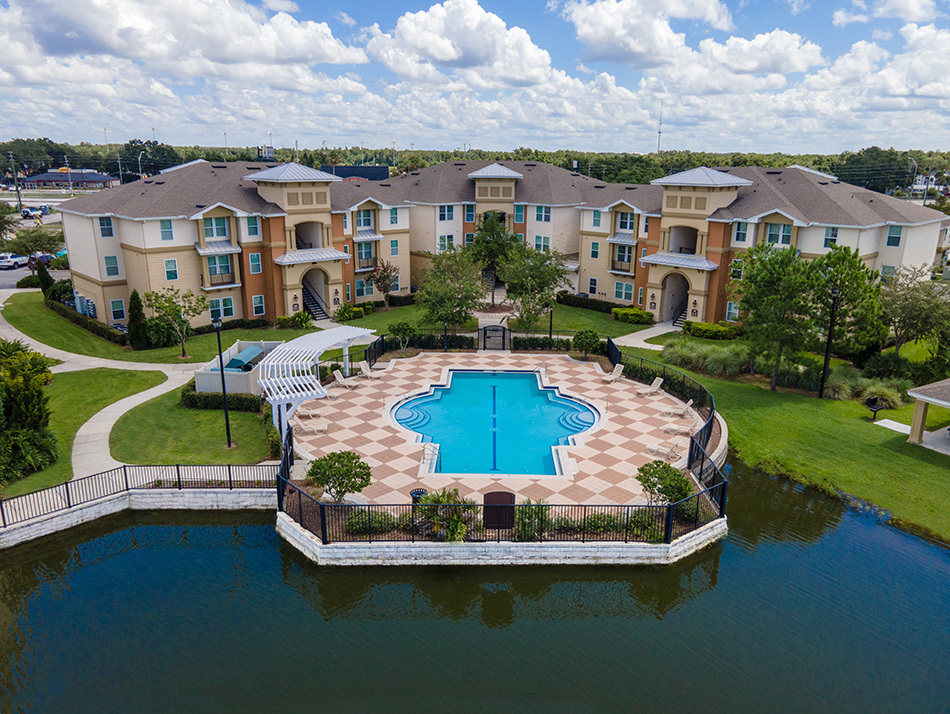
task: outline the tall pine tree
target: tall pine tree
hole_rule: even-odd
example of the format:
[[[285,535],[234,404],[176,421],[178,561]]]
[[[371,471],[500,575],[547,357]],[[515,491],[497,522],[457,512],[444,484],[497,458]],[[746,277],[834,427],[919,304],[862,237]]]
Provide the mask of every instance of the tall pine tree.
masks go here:
[[[133,349],[139,350],[148,348],[149,344],[142,301],[137,290],[133,290],[129,300],[128,323],[128,342]]]

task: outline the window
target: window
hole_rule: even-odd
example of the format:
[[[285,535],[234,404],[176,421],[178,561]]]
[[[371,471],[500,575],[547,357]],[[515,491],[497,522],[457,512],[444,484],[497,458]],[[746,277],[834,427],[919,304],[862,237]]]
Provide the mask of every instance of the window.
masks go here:
[[[234,313],[233,306],[233,298],[229,297],[219,298],[209,300],[210,315],[212,319],[221,319],[227,317],[233,317]]]
[[[838,228],[829,226],[825,228],[824,243],[824,248],[830,248],[836,244],[837,240],[838,232]]]
[[[203,218],[204,238],[227,238],[227,221],[226,217],[217,217],[213,218]]]
[[[627,263],[631,262],[632,254],[632,246],[624,245],[617,245],[616,257],[617,261],[623,263]]]
[[[731,270],[730,275],[731,279],[736,280],[742,280],[743,274],[743,259],[733,259],[731,262]]]
[[[899,247],[902,235],[902,226],[891,225],[888,229],[886,244],[889,247]]]
[[[623,282],[615,282],[615,299],[629,301],[633,301],[633,294],[634,284]]]
[[[119,272],[117,256],[104,256],[105,271],[107,276],[118,276]]]
[[[100,217],[98,220],[100,232],[100,236],[104,238],[107,237],[114,237],[113,225],[111,217]]]
[[[261,257],[260,253],[250,253],[249,258],[250,274],[259,274],[262,272],[261,263]]]
[[[473,243],[474,239],[474,233],[464,233],[464,245],[469,246]]]
[[[525,205],[514,205],[514,223],[523,223],[525,219]]]
[[[263,295],[256,295],[252,297],[252,312],[254,316],[261,316],[265,314],[264,297]]]
[[[373,285],[368,281],[360,280],[356,280],[355,286],[356,286],[355,292],[356,297],[373,296]]]
[[[454,220],[454,206],[450,205],[443,205],[439,207],[439,221],[449,221]]]
[[[357,229],[362,228],[372,228],[372,211],[369,209],[361,209],[357,210],[356,221],[356,225]]]
[[[588,295],[597,295],[597,285],[598,283],[597,278],[589,278],[588,291]]]
[[[535,236],[535,248],[540,251],[550,252],[550,238],[545,236]]]
[[[209,275],[213,276],[220,275],[226,275],[231,273],[230,262],[230,255],[218,255],[216,256],[209,256],[207,259],[209,270]]]
[[[635,213],[621,212],[619,215],[619,230],[633,230],[635,223]]]
[[[348,282],[347,284],[346,282],[345,287],[346,302],[350,302],[351,300],[351,286]]]
[[[389,221],[390,225],[398,225],[398,208],[391,208],[389,215]]]
[[[164,268],[166,281],[173,281],[178,279],[178,274],[177,259],[164,259]]]
[[[348,223],[348,213],[343,213],[342,216],[343,229],[344,231],[348,231],[349,230]]]
[[[439,250],[440,252],[452,249],[454,245],[454,235],[440,235],[438,241],[439,239]]]
[[[644,235],[647,235],[649,231],[649,218],[648,216],[644,216],[643,221],[643,231]]]
[[[259,236],[259,221],[258,217],[254,216],[247,217],[247,236]]]
[[[734,241],[738,243],[743,243],[747,241],[748,229],[748,222],[737,222],[735,226]]]
[[[637,304],[642,306],[643,304],[644,292],[644,287],[639,287],[638,290]]]
[[[122,299],[110,300],[110,309],[113,321],[117,321],[124,320],[126,316],[124,302]]]
[[[593,240],[590,245],[590,255],[591,259],[599,259],[599,242]]]
[[[165,241],[174,239],[172,220],[162,219],[160,222],[160,232],[161,240]]]
[[[392,289],[391,287],[392,292],[397,292],[400,290],[399,281],[399,276],[398,272],[393,276]]]
[[[896,270],[894,266],[885,265],[881,267],[880,271],[882,278],[886,279],[889,278],[893,278],[896,274]]]
[[[594,209],[592,217],[592,227],[601,227],[601,211]]]
[[[520,242],[523,243],[525,242],[525,237],[523,233],[517,233],[516,235]]]
[[[536,220],[539,222],[544,222],[548,223],[551,222],[551,208],[543,206],[536,206]]]
[[[465,222],[473,223],[475,220],[475,204],[466,204],[464,218]]]
[[[390,254],[394,257],[399,255],[399,243],[398,239],[391,239],[390,244]]]
[[[646,249],[645,247],[641,249],[641,262],[647,255],[647,247]]]
[[[357,255],[360,260],[367,259],[371,259],[373,256],[373,243],[369,241],[357,243]]]
[[[773,244],[780,243],[783,245],[790,245],[791,237],[791,225],[787,224],[770,224],[767,224],[768,231],[767,238],[768,243]]]
[[[738,304],[729,300],[726,307],[726,321],[732,322],[736,322],[738,319]]]

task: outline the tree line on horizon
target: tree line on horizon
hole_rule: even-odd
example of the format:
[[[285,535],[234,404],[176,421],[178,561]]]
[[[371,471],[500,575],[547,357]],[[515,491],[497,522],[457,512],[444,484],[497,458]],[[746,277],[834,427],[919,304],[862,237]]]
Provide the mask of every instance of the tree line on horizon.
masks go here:
[[[524,147],[510,151],[466,150],[401,150],[354,146],[312,149],[276,148],[274,161],[295,161],[311,167],[364,164],[389,166],[392,173],[402,173],[450,160],[527,161],[545,162],[608,182],[643,183],[677,172],[700,166],[723,167],[758,166],[778,168],[795,164],[837,176],[843,181],[883,193],[908,188],[917,174],[934,174],[945,181],[950,169],[950,152],[885,149],[875,146],[834,154],[803,153],[707,152],[668,150],[646,154],[564,150],[546,151]],[[141,175],[152,175],[166,168],[197,159],[219,162],[260,160],[257,147],[174,146],[150,140],[132,139],[123,144],[60,143],[47,139],[17,139],[0,143],[3,157],[7,159],[3,177],[8,181],[12,178],[10,155],[21,176],[29,176],[66,166],[90,169],[120,177],[125,182],[136,180]]]

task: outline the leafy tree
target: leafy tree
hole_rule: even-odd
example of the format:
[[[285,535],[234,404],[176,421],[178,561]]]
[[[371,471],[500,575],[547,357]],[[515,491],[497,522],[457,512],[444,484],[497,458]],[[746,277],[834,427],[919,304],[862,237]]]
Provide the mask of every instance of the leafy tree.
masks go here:
[[[181,347],[182,352],[181,357],[186,358],[185,345],[186,341],[192,333],[190,319],[199,315],[208,310],[208,299],[203,295],[197,295],[189,290],[183,292],[174,288],[166,288],[159,292],[145,292],[144,300],[146,307],[153,311],[154,317],[166,325],[174,332]]]
[[[348,493],[359,492],[371,483],[371,469],[356,453],[348,451],[330,452],[312,462],[307,472],[306,483],[323,488],[336,502],[341,502]]]
[[[578,331],[574,336],[572,342],[573,349],[580,350],[583,354],[586,361],[590,352],[595,352],[600,346],[600,336],[593,330],[586,329]]]
[[[566,256],[556,251],[540,251],[518,244],[500,258],[499,275],[506,284],[507,298],[511,303],[520,325],[526,329],[532,329],[549,305],[553,304],[557,290],[568,285],[566,263]]]
[[[129,299],[128,321],[127,325],[128,333],[128,340],[130,345],[133,349],[140,350],[145,349],[149,347],[149,343],[142,300],[137,290],[133,290]]]
[[[40,289],[45,297],[49,289],[55,282],[48,272],[45,264],[41,261],[36,261],[36,274],[39,280]]]
[[[13,235],[16,231],[19,225],[19,220],[20,216],[16,209],[11,205],[5,202],[0,202],[0,240],[6,239],[8,235]]]
[[[369,276],[369,280],[377,291],[383,294],[384,304],[384,309],[389,309],[389,295],[392,291],[399,275],[398,267],[387,261],[381,261],[373,272]]]
[[[831,290],[838,289],[838,297],[835,317],[836,333],[843,339],[836,342],[843,347],[838,353],[854,354],[870,347],[879,346],[886,336],[887,331],[879,298],[880,288],[877,273],[865,265],[858,252],[847,247],[836,245],[826,254],[813,261],[815,274],[814,299],[818,312],[817,324],[827,335],[833,298]]]
[[[416,301],[423,311],[427,322],[460,325],[470,319],[475,308],[484,300],[485,288],[481,280],[480,267],[467,250],[450,250],[432,256],[432,265],[425,273]]]
[[[473,237],[471,245],[467,246],[466,250],[470,251],[476,262],[485,267],[491,272],[493,283],[501,265],[512,251],[523,244],[516,234],[508,232],[500,218],[495,212],[488,212],[484,216]],[[490,286],[492,303],[494,306],[494,284]]]
[[[693,489],[691,482],[680,470],[663,461],[657,460],[639,467],[637,477],[648,495],[650,504],[663,503],[676,503],[692,495]]]
[[[947,286],[939,281],[931,281],[929,265],[918,266],[903,266],[897,269],[895,275],[882,281],[880,298],[885,320],[895,336],[895,353],[899,355],[901,347],[907,342],[936,337],[950,324],[950,303]]]
[[[389,333],[400,340],[400,346],[402,350],[406,349],[409,341],[417,332],[416,328],[409,323],[404,321],[394,323],[389,326]]]
[[[54,254],[63,248],[63,238],[61,229],[52,231],[37,227],[25,229],[19,230],[13,238],[6,241],[3,245],[3,251],[25,256],[30,256],[36,253],[47,253]],[[35,265],[33,270],[35,274]]]
[[[812,330],[814,315],[812,301],[814,282],[814,264],[802,260],[794,249],[777,248],[767,243],[760,243],[744,255],[743,280],[730,282],[728,290],[739,299],[739,309],[747,314],[744,320],[747,335],[755,350],[772,353],[775,359],[770,388],[775,391],[783,351],[800,346]]]

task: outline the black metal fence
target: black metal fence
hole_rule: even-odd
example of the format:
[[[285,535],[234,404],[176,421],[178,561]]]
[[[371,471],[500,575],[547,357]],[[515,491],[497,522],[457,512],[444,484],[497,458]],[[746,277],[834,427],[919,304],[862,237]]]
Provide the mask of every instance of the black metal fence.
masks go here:
[[[279,468],[274,465],[128,465],[19,496],[0,500],[0,527],[6,527],[65,510],[106,497],[138,489],[201,489],[274,488]]]

